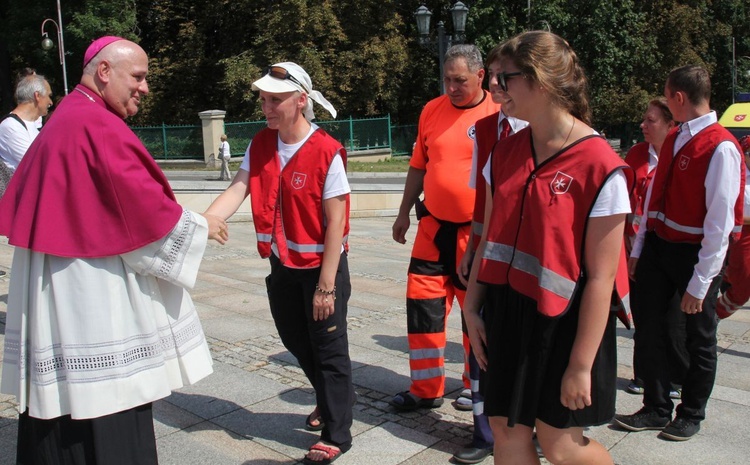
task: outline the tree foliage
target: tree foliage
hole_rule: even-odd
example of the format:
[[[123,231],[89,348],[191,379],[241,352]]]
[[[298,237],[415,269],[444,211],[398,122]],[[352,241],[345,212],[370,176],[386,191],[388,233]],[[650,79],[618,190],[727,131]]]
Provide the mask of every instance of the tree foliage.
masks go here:
[[[229,121],[263,118],[251,85],[275,61],[296,61],[308,71],[314,84],[344,116],[365,117],[390,113],[395,123],[414,124],[424,103],[440,92],[437,54],[418,45],[413,13],[422,2],[432,11],[432,26],[442,20],[451,31],[450,2],[443,0],[228,0],[65,0],[62,5],[69,87],[79,80],[83,53],[92,39],[102,35],[120,35],[139,42],[150,55],[150,91],[132,124],[194,124],[200,110],[225,109]],[[596,124],[603,126],[638,122],[648,99],[661,94],[668,71],[687,62],[705,65],[712,74],[714,107],[722,111],[732,99],[732,37],[736,38],[736,56],[750,56],[750,4],[745,0],[623,0],[616,2],[596,0],[530,2],[519,0],[465,0],[470,9],[465,38],[486,54],[492,47],[522,30],[548,27],[571,43],[588,74]],[[6,50],[9,62],[0,67],[0,83],[6,93],[0,94],[4,109],[9,106],[7,95],[13,73],[31,66],[48,77],[56,94],[62,94],[62,71],[55,51],[41,51],[39,26],[44,18],[57,19],[56,0],[7,0],[0,5],[0,58]],[[737,59],[737,90],[750,91],[750,58]],[[57,44],[53,26],[45,28]],[[323,111],[317,112],[319,119],[329,118]]]

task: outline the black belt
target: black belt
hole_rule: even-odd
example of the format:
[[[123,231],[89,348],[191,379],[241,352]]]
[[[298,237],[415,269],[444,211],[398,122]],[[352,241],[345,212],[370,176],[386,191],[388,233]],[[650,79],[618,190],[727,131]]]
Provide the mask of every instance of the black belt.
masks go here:
[[[450,276],[453,284],[457,288],[461,290],[466,290],[466,288],[461,282],[458,275],[456,263],[457,243],[457,236],[460,228],[470,225],[471,221],[461,223],[457,223],[439,219],[430,213],[423,202],[418,200],[415,206],[415,210],[418,220],[426,216],[433,216],[440,226],[436,233],[433,241],[439,252],[439,256],[438,261],[441,265],[446,270],[446,274]]]

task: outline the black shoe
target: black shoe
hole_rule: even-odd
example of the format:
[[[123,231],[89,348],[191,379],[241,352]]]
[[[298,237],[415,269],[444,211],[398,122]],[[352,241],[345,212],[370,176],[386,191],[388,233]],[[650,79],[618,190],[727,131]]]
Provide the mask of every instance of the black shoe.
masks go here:
[[[626,386],[626,391],[632,394],[641,395],[643,395],[644,391],[643,383],[640,380],[636,379],[631,379],[631,380],[627,387]]]
[[[479,463],[483,461],[489,456],[493,454],[493,449],[480,448],[472,447],[467,447],[462,449],[453,455],[453,459],[457,462],[465,464],[475,464]]]
[[[7,275],[8,274],[4,271],[0,270],[0,277],[3,277]]]
[[[671,422],[659,433],[658,437],[669,440],[678,441],[684,441],[688,440],[700,430],[700,423],[692,421],[683,417],[678,416]]]
[[[614,423],[627,430],[637,432],[647,430],[663,430],[670,422],[670,418],[661,416],[656,412],[645,407],[633,414],[629,415],[615,415]]]
[[[430,409],[440,407],[444,401],[442,397],[432,398],[421,398],[414,395],[408,391],[404,391],[395,395],[389,403],[395,408],[400,411],[412,411],[417,409],[426,408]]]

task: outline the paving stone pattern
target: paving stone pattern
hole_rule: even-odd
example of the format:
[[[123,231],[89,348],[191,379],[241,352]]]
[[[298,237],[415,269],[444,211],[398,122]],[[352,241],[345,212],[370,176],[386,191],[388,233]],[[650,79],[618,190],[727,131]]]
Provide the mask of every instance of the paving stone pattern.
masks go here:
[[[297,464],[318,435],[303,429],[305,417],[314,407],[314,394],[301,369],[280,342],[268,309],[264,284],[269,265],[258,257],[251,223],[231,223],[229,244],[210,243],[195,287],[191,292],[198,309],[214,360],[214,374],[153,404],[160,464],[230,465]],[[392,218],[353,218],[349,260],[353,290],[348,313],[349,339],[357,401],[354,407],[353,448],[336,462],[342,465],[395,465],[448,464],[453,453],[472,440],[471,412],[456,411],[450,404],[462,388],[463,356],[459,310],[455,307],[448,320],[448,345],[446,349],[446,402],[438,409],[398,413],[387,404],[392,395],[409,387],[405,308],[406,271],[416,224],[414,220],[405,246],[391,240]],[[719,371],[716,385],[701,432],[689,442],[677,444],[656,439],[656,432],[628,433],[604,424],[586,433],[606,446],[618,465],[746,464],[750,455],[748,419],[750,415],[750,312],[743,310],[719,325]],[[640,407],[641,398],[624,392],[632,371],[632,332],[618,327],[618,412],[631,413]],[[0,395],[0,465],[14,464],[17,417],[16,404],[11,396]],[[9,277],[0,278],[0,343],[4,338]],[[12,248],[0,239],[0,269],[10,271]]]

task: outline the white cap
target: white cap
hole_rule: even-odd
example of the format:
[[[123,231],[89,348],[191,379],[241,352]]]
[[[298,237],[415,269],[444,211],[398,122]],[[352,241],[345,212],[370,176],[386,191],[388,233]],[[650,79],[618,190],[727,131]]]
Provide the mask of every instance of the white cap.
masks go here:
[[[272,65],[272,67],[280,67],[287,71],[291,78],[282,79],[275,77],[268,73],[261,78],[252,83],[251,89],[255,91],[260,90],[271,93],[283,93],[296,91],[303,92],[309,96],[307,105],[303,110],[303,114],[308,121],[312,121],[315,117],[312,106],[312,100],[318,103],[322,106],[335,118],[337,113],[333,106],[323,97],[321,93],[312,89],[312,82],[307,72],[301,67],[295,63],[291,62],[282,62]]]

